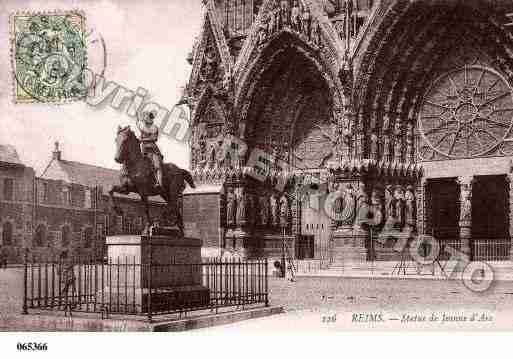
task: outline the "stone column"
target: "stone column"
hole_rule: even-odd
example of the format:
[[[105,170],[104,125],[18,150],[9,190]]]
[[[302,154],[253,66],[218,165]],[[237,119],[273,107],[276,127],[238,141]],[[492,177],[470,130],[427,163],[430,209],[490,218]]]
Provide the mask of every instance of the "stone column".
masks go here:
[[[419,234],[429,234],[425,232],[427,231],[426,224],[427,220],[426,211],[426,201],[427,185],[427,181],[423,178],[418,184],[416,189],[417,209],[417,230]]]
[[[509,202],[508,200],[509,206],[509,231],[510,241],[512,241],[513,239],[513,173],[511,173],[506,176],[509,186]],[[513,260],[513,245],[511,246],[510,247],[510,260]]]
[[[472,175],[467,177],[458,177],[458,183],[460,187],[460,208],[459,229],[461,245],[461,252],[465,254],[470,255],[471,251],[471,247],[472,215],[472,187],[473,179]]]

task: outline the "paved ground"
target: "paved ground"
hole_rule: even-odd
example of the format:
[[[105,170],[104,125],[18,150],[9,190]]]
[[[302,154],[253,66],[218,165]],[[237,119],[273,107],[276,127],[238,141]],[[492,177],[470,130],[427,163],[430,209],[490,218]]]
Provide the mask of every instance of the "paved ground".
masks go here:
[[[21,313],[23,289],[23,268],[9,268],[7,269],[0,269],[0,314],[13,313]]]
[[[272,318],[248,321],[246,325],[250,328],[255,325],[265,327],[265,323],[274,326],[311,326],[312,321],[323,327],[322,318],[338,313],[338,321],[350,325],[353,313],[369,313],[382,312],[387,318],[401,316],[405,313],[424,313],[435,312],[453,314],[463,311],[468,313],[479,312],[496,317],[501,313],[510,313],[501,317],[512,319],[509,327],[513,327],[513,282],[496,282],[486,293],[476,293],[469,291],[460,281],[447,281],[423,279],[365,279],[326,277],[322,278],[304,277],[291,282],[276,278],[270,278],[270,301],[272,305],[280,305],[285,308],[286,314]],[[0,314],[21,313],[23,270],[20,268],[0,269]]]
[[[292,331],[345,330],[357,331],[380,330],[489,330],[513,328],[513,282],[498,282],[488,292],[479,294],[471,292],[458,281],[448,281],[417,279],[358,279],[323,277],[325,278],[299,278],[295,283],[287,282],[273,278],[270,284],[272,305],[284,305],[286,314],[258,319],[230,325],[202,330],[218,330],[240,332]]]

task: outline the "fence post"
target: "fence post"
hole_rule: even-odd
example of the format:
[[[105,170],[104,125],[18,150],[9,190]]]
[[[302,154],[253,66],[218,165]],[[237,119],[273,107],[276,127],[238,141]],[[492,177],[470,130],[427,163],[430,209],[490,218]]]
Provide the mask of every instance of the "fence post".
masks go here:
[[[269,306],[269,302],[268,285],[268,260],[269,259],[265,258],[265,306],[267,307]]]
[[[24,283],[23,292],[23,300],[22,313],[23,315],[27,315],[28,313],[27,298],[27,290],[28,282],[27,284],[28,278],[28,255],[27,251],[25,251],[24,258],[24,273],[23,278]]]
[[[153,248],[151,239],[152,235],[150,232],[149,239],[149,256],[148,265],[149,269],[148,274],[148,319],[150,323],[152,320],[152,268],[152,254]]]

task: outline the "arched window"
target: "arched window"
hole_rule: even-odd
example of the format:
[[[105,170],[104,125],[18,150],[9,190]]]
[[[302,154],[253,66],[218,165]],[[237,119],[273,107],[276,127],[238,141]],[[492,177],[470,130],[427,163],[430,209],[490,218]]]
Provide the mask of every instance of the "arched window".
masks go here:
[[[33,246],[36,247],[43,247],[45,242],[46,242],[46,226],[43,224],[41,224],[37,226],[34,236],[33,241]]]
[[[61,233],[62,247],[64,248],[69,246],[71,238],[71,231],[69,226],[67,225],[66,225],[62,227]]]
[[[91,248],[93,239],[93,230],[91,227],[87,227],[84,231],[84,248]]]
[[[11,223],[9,222],[5,222],[2,227],[2,244],[6,246],[14,244],[13,243],[13,228]]]

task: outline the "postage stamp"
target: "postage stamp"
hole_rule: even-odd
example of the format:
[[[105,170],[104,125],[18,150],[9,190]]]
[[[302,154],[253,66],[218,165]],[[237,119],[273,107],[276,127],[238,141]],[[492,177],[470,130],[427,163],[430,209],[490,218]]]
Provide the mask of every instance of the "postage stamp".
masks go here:
[[[13,69],[13,95],[15,103],[29,103],[33,102],[54,103],[62,103],[79,99],[84,97],[87,91],[85,84],[84,73],[87,63],[87,47],[85,39],[85,14],[79,11],[49,12],[28,12],[11,14],[11,58]]]

